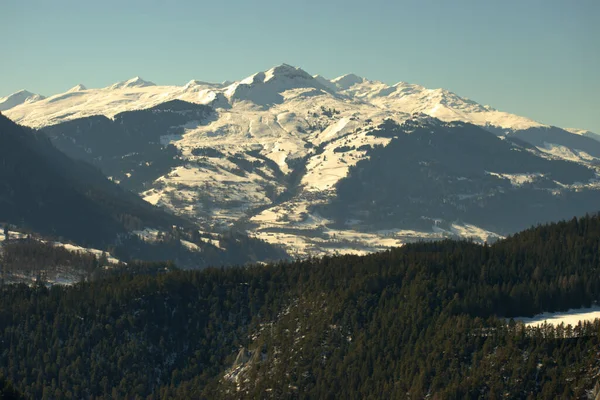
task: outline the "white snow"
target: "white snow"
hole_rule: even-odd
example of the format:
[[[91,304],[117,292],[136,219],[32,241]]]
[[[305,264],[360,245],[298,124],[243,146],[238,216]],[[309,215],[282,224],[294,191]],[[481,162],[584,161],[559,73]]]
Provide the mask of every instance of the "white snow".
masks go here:
[[[444,234],[444,237],[461,238],[475,241],[481,243],[494,241],[503,238],[503,236],[468,223],[452,223],[449,230],[443,229],[438,225],[441,220],[433,219],[434,224],[432,228],[433,232]],[[430,218],[422,217],[425,219],[432,219]]]
[[[196,86],[190,89],[176,86],[157,86],[138,80],[133,79],[104,88],[96,89],[79,87],[75,87],[66,92],[31,102],[25,102],[15,106],[3,113],[17,123],[36,128],[47,126],[74,119],[96,115],[104,115],[110,118],[121,112],[147,108],[174,99],[179,99],[201,104],[205,104],[215,99],[215,95],[211,97],[209,92],[199,92],[201,86]],[[209,90],[213,87],[208,85],[202,89]],[[34,103],[39,103],[35,108]]]
[[[451,224],[450,230],[445,230],[436,226],[432,219],[432,229],[428,231],[421,231],[402,229],[391,229],[365,232],[360,230],[361,224],[359,220],[347,221],[345,229],[333,229],[327,226],[332,222],[311,211],[310,207],[323,201],[318,199],[308,199],[297,198],[281,205],[269,208],[251,218],[251,222],[258,224],[258,228],[249,232],[250,235],[270,243],[283,246],[288,253],[296,257],[316,256],[327,254],[364,254],[401,246],[407,243],[425,239],[462,238],[473,239],[481,243],[493,241],[502,238],[502,236],[470,224],[458,223]]]
[[[138,76],[135,77],[125,81],[116,83],[110,86],[109,85],[109,89],[125,89],[138,87],[142,87],[157,86],[152,82],[146,81],[141,78]]]
[[[321,133],[320,137],[323,140],[341,136],[341,131],[350,132],[350,134],[340,139],[333,141],[326,146],[322,154],[317,155],[311,158],[307,166],[307,172],[301,181],[309,191],[322,191],[332,189],[339,180],[347,176],[350,167],[354,165],[362,159],[366,158],[366,151],[355,150],[365,144],[371,147],[377,145],[387,145],[392,139],[386,138],[367,137],[367,131],[359,131],[353,132],[354,123],[350,124],[348,118],[342,118],[336,123],[331,125]],[[338,151],[343,147],[355,149],[352,151],[346,152]]]
[[[600,306],[597,305],[589,308],[571,309],[565,312],[545,313],[539,314],[531,318],[525,317],[514,318],[515,320],[523,323],[527,326],[540,326],[546,323],[557,326],[563,323],[566,325],[576,326],[580,322],[593,321],[600,318]]]
[[[154,228],[146,228],[142,230],[134,231],[133,233],[145,241],[151,243],[159,241],[161,236],[164,233]],[[201,252],[202,248],[198,245],[189,241],[180,238],[180,243],[189,250],[196,252]],[[201,239],[204,243],[208,243],[220,249],[224,249],[220,246],[220,242],[218,239],[201,237]],[[216,236],[213,233],[212,236]]]
[[[15,231],[10,230],[8,231],[9,237],[9,238],[14,239],[22,239],[27,237],[27,235],[23,233]],[[0,242],[3,242],[5,239],[4,231],[2,230],[0,230]]]
[[[504,237],[495,233],[478,227],[471,224],[465,224],[467,223],[459,224],[451,224],[451,232],[463,238],[476,239],[482,242],[488,242],[492,240],[498,240]]]
[[[107,259],[110,264],[119,264],[121,261],[112,256],[105,251],[93,248],[87,248],[68,243],[56,242],[58,241],[50,242],[44,240],[38,239],[34,239],[44,243],[50,243],[55,246],[64,248],[69,251],[74,252],[79,252],[83,253],[92,254],[99,258],[104,254],[107,254]],[[9,231],[9,239],[24,239],[28,237],[28,235],[24,233],[16,231]],[[0,231],[0,245],[5,240],[5,236],[3,231]]]
[[[67,93],[68,93],[78,92],[83,91],[88,89],[82,84],[77,84],[77,85],[68,90]]]
[[[365,79],[354,74],[347,74],[336,78],[331,81],[334,85],[340,89],[344,90],[349,88],[360,83],[364,83]]]
[[[227,226],[247,219],[258,226],[249,233],[273,243],[282,244],[292,251],[302,255],[353,251],[357,252],[376,251],[420,238],[475,237],[482,242],[495,234],[467,224],[454,224],[448,231],[435,227],[430,231],[360,232],[361,221],[353,221],[343,230],[331,230],[326,227],[329,222],[310,210],[310,206],[322,204],[335,195],[336,185],[356,163],[368,157],[368,149],[378,145],[386,146],[392,139],[366,135],[369,130],[388,119],[401,123],[417,112],[447,121],[460,120],[479,125],[518,129],[545,126],[533,120],[493,109],[443,89],[429,89],[419,85],[402,82],[392,85],[349,74],[330,80],[318,75],[313,76],[299,68],[283,64],[235,82],[214,83],[192,80],[181,86],[160,86],[137,77],[102,88],[87,88],[79,84],[67,92],[44,99],[16,102],[4,113],[16,122],[33,127],[41,127],[92,115],[104,115],[110,118],[123,111],[148,108],[169,100],[178,99],[194,103],[212,105],[216,116],[209,121],[199,121],[183,127],[183,134],[162,136],[161,143],[175,145],[181,152],[184,164],[155,179],[141,195],[147,201],[195,219],[211,228]],[[299,160],[306,160],[306,172],[301,178],[297,196],[273,207],[273,200],[286,189],[281,176],[292,173]],[[591,161],[588,153],[549,146],[548,157],[559,156],[581,161]],[[537,173],[503,174],[488,172],[517,185],[522,185],[541,177]],[[195,150],[203,148],[217,149],[223,156],[197,156]],[[298,230],[316,230],[317,235]],[[285,232],[272,231],[281,228],[292,229]],[[151,241],[152,233],[142,233]],[[253,211],[257,206],[263,209],[261,213]]]
[[[8,110],[22,104],[27,104],[35,102],[44,99],[44,96],[38,95],[25,90],[22,90],[5,97],[0,97],[0,111]]]
[[[484,126],[491,125],[507,128],[522,129],[544,125],[526,118],[503,112],[481,105],[443,89],[428,89],[418,85],[401,82],[391,86],[381,82],[373,81],[351,74],[345,75],[329,81],[318,75],[312,76],[299,68],[283,64],[264,72],[259,72],[239,81],[226,85],[193,80],[182,86],[158,86],[139,77],[116,83],[106,88],[88,89],[79,85],[66,93],[86,92],[80,97],[56,97],[54,102],[46,101],[28,92],[23,92],[29,100],[7,102],[8,98],[0,99],[0,110],[8,110],[7,115],[12,119],[27,126],[41,127],[80,117],[100,114],[110,117],[122,111],[147,108],[168,100],[179,99],[204,104],[223,99],[219,106],[225,106],[225,102],[231,103],[242,102],[260,108],[273,106],[290,100],[284,92],[296,91],[291,98],[303,100],[305,108],[317,98],[331,94],[341,103],[351,104],[354,109],[366,119],[374,112],[365,114],[362,109],[375,108],[389,118],[400,113],[409,114],[420,112],[431,115],[446,121],[461,120]]]
[[[513,186],[521,186],[525,184],[534,182],[537,179],[544,176],[544,174],[538,173],[524,173],[518,174],[498,173],[486,171],[486,173],[490,175],[495,176],[501,179],[506,179],[510,181]]]
[[[537,147],[542,151],[557,158],[559,158],[570,161],[578,162],[587,161],[591,161],[596,160],[596,158],[582,150],[571,149],[561,145],[550,143],[544,142],[544,147]]]
[[[573,128],[564,128],[564,130],[577,135],[589,137],[595,140],[600,141],[600,134],[592,132],[588,130],[579,129]]]
[[[59,242],[52,242],[56,246],[62,247],[69,251],[74,252],[78,252],[92,254],[99,258],[104,254],[107,254],[107,259],[110,264],[119,264],[120,260],[117,259],[106,252],[101,250],[90,248],[86,248],[79,246],[71,244],[67,244]]]

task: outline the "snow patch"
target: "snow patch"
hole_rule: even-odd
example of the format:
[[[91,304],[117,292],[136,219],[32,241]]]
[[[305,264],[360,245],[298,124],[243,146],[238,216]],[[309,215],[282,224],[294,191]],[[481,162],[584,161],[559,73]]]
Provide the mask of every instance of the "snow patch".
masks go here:
[[[570,161],[576,162],[587,161],[587,162],[591,161],[596,160],[596,158],[582,150],[576,149],[571,149],[565,146],[560,145],[551,143],[544,142],[544,147],[538,147],[540,150],[546,153],[555,157]]]
[[[522,185],[534,182],[535,180],[545,176],[544,174],[540,173],[527,173],[517,174],[499,173],[484,171],[489,175],[495,176],[501,179],[506,179],[510,181],[513,186],[522,186]]]
[[[571,309],[565,312],[543,313],[530,318],[526,317],[522,317],[514,318],[514,320],[524,323],[526,326],[537,327],[546,323],[552,325],[557,326],[561,324],[575,326],[580,322],[591,322],[597,319],[600,319],[600,306],[597,305],[589,308]]]

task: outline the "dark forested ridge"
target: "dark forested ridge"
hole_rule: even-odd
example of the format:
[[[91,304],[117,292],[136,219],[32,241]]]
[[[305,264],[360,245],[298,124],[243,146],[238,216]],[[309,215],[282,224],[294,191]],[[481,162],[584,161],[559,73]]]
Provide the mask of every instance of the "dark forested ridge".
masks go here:
[[[4,377],[0,377],[0,400],[24,400],[27,398],[15,389],[11,382],[7,381]]]
[[[66,398],[208,398],[412,398],[586,398],[594,392],[600,370],[600,325],[587,323],[574,328],[526,328],[505,318],[591,305],[600,299],[600,217],[592,216],[530,229],[491,246],[451,241],[419,243],[368,256],[343,256],[251,267],[143,274],[126,273],[68,287],[6,285],[0,292],[0,373],[31,398],[61,399]],[[154,264],[152,271],[163,271]]]
[[[169,228],[173,225],[187,225],[184,220],[166,213],[145,202],[135,194],[125,191],[110,181],[97,169],[83,162],[71,159],[56,149],[44,134],[18,125],[0,114],[0,221],[27,228],[42,234],[64,237],[82,244],[104,246],[113,243],[117,235],[148,226]]]
[[[6,223],[54,240],[69,241],[88,247],[110,250],[124,261],[136,259],[155,260],[174,260],[183,268],[201,268],[210,265],[229,265],[286,258],[287,254],[280,249],[261,241],[236,232],[219,235],[220,249],[200,237],[196,225],[187,220],[168,213],[144,201],[137,195],[122,188],[109,180],[95,167],[80,160],[71,159],[55,148],[44,133],[20,126],[0,114],[0,223]],[[151,243],[142,241],[130,232],[147,228],[153,228],[162,231],[162,239]],[[181,243],[180,238],[195,244],[198,251],[192,251]],[[208,111],[198,105],[193,115],[203,115]],[[179,112],[186,114],[178,108],[179,102],[164,103]],[[127,118],[141,118],[136,112],[127,113]],[[162,109],[157,106],[148,112],[161,113]]]

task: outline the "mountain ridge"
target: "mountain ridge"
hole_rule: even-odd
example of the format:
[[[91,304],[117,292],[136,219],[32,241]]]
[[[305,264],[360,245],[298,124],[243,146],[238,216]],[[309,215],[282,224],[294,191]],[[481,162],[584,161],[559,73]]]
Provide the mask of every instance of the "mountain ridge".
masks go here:
[[[362,101],[373,100],[377,106],[410,114],[414,112],[426,112],[448,121],[455,119],[468,121],[484,126],[488,123],[497,127],[523,129],[529,127],[549,126],[512,114],[504,113],[487,106],[482,106],[470,100],[443,89],[427,89],[422,86],[400,82],[394,85],[390,85],[377,81],[372,81],[354,74],[347,74],[331,80],[326,79],[319,75],[312,76],[300,68],[286,64],[282,64],[265,71],[259,72],[227,85],[197,81],[192,85],[188,84],[181,86],[160,86],[138,77],[116,83],[105,88],[88,90],[102,92],[116,89],[133,91],[129,97],[123,97],[95,108],[94,96],[86,103],[93,113],[110,116],[114,111],[108,106],[118,104],[119,111],[147,108],[159,102],[175,98],[208,105],[221,94],[231,100],[244,100],[248,87],[259,83],[268,84],[274,77],[303,78],[296,81],[296,87],[283,87],[284,90],[299,88],[298,84],[301,80],[307,85],[303,88],[324,89],[348,96],[352,99]],[[76,106],[75,111],[55,116],[41,104],[37,107],[15,104],[8,109],[21,108],[9,112],[9,116],[16,121],[28,126],[37,127],[45,126],[80,116],[93,115]],[[271,83],[277,93],[272,93],[271,89],[255,98],[250,95],[250,100],[255,100],[262,105],[282,100],[276,96],[282,90]],[[449,98],[463,108],[456,110],[453,104],[446,103]],[[477,109],[466,110],[460,105],[469,104]],[[27,116],[26,113],[32,113],[35,108],[36,117]],[[188,93],[191,86],[196,93]],[[68,103],[63,109],[72,108]],[[197,93],[201,87],[205,93]]]
[[[5,97],[0,97],[0,111],[4,111],[15,107],[22,104],[36,102],[45,99],[45,97],[41,95],[33,93],[23,89],[9,95]]]
[[[404,82],[390,85],[349,74],[330,80],[284,63],[227,85],[193,81],[181,86],[143,85],[139,87],[89,89],[55,96],[6,111],[9,116],[19,122],[40,125],[62,151],[93,164],[124,187],[141,195],[148,202],[192,219],[214,232],[235,227],[301,256],[351,251],[361,253],[380,250],[419,239],[431,240],[447,237],[476,237],[478,241],[495,240],[524,225],[566,216],[556,210],[564,202],[572,214],[596,211],[595,201],[600,189],[600,144],[588,134],[568,131],[482,105],[444,89],[432,89]],[[371,202],[355,203],[340,195],[340,187],[357,189],[364,183],[357,168],[372,172],[377,162],[390,168],[379,173],[389,180],[382,182],[372,175]],[[452,150],[438,153],[441,162],[431,159],[432,149],[416,138],[446,145]],[[404,143],[415,151],[402,160],[397,157],[403,150],[397,143]],[[450,158],[469,161],[470,170],[457,168]],[[508,168],[517,153],[522,154],[521,169]],[[410,176],[422,176],[422,191],[415,189]],[[384,200],[387,217],[378,213],[378,200]],[[496,158],[491,168],[477,153]],[[341,213],[331,212],[334,204],[343,205]],[[508,199],[522,205],[518,208],[506,206]],[[142,78],[129,80],[136,85]]]

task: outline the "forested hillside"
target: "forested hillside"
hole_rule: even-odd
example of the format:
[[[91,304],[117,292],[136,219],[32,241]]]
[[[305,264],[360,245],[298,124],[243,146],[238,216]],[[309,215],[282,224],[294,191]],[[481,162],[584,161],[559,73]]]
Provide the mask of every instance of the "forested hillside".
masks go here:
[[[85,245],[105,246],[113,243],[118,235],[149,226],[167,228],[177,225],[192,226],[186,221],[164,212],[145,202],[133,193],[124,190],[107,179],[100,171],[88,164],[71,159],[56,149],[44,134],[18,125],[0,114],[0,221],[27,228],[45,235],[61,236]]]
[[[600,369],[599,346],[600,325],[587,323],[574,328],[556,327],[526,328],[509,318],[590,305],[600,300],[600,217],[594,216],[533,228],[490,246],[451,241],[419,243],[368,256],[343,256],[251,267],[192,271],[154,272],[150,274],[127,273],[69,287],[4,286],[0,294],[0,339],[4,345],[0,358],[0,373],[31,398],[61,399],[66,398],[275,398],[412,398],[585,398],[596,386]]]
[[[135,194],[110,181],[95,167],[83,161],[70,158],[56,149],[44,133],[17,125],[0,114],[0,225],[7,225],[57,241],[74,243],[87,247],[109,250],[122,260],[127,261],[135,259],[176,261],[183,268],[201,268],[211,265],[229,265],[288,258],[285,251],[236,231],[200,235],[197,225],[184,218],[178,217],[148,203]],[[146,229],[160,231],[160,239],[143,241],[138,232]],[[138,114],[130,113],[128,118],[133,118]],[[200,106],[198,113],[206,112]]]

